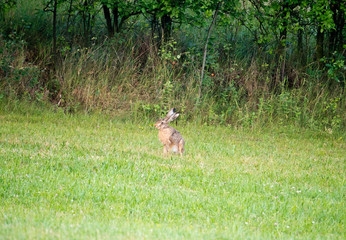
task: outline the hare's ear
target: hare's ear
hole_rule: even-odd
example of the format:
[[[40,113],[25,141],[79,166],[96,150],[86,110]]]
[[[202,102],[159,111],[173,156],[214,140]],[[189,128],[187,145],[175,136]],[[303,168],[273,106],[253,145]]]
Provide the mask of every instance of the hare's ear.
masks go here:
[[[169,122],[173,121],[177,118],[178,118],[180,114],[179,113],[175,113],[170,117]]]
[[[175,112],[175,108],[174,108],[170,109],[170,110],[167,114],[164,120],[167,122],[169,122],[169,120],[173,115],[174,117]]]

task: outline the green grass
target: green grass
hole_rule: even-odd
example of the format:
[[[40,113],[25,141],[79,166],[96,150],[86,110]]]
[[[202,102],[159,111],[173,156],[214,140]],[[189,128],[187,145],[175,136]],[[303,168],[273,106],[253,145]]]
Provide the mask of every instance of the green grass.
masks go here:
[[[11,109],[1,104],[0,114],[0,239],[227,239],[344,239],[345,235],[345,142],[343,138],[290,127],[248,131],[224,127],[202,126],[191,123],[184,125],[180,123],[177,127],[186,140],[186,155],[182,158],[175,156],[164,157],[157,135],[157,130],[147,124],[140,124],[101,115],[66,115],[61,112],[34,107]]]

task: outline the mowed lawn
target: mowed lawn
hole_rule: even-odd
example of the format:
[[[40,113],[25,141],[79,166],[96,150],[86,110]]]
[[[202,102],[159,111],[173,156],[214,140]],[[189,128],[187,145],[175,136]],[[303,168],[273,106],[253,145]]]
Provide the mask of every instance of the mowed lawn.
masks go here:
[[[251,130],[238,130],[227,127],[202,126],[193,123],[173,125],[181,132],[186,141],[186,153],[184,157],[174,156],[163,157],[162,148],[157,136],[158,131],[148,124],[141,124],[101,115],[66,115],[60,112],[38,109],[8,111],[2,106],[0,110],[0,239],[297,239],[345,239],[345,140],[339,136],[286,127]]]

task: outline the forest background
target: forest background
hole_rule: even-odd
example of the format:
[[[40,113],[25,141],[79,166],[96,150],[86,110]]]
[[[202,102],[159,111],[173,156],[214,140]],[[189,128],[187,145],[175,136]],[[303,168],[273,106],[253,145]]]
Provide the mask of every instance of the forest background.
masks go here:
[[[221,1],[217,0],[131,0],[127,1],[101,0],[0,0],[0,98],[5,102],[26,101],[52,105],[69,113],[81,111],[90,112],[99,112],[151,121],[164,113],[172,106],[176,106],[181,113],[182,121],[193,120],[208,124],[229,124],[236,127],[249,127],[291,123],[297,126],[313,128],[332,133],[345,127],[344,99],[345,79],[345,18],[346,4],[337,0],[272,0],[268,1],[250,0]]]

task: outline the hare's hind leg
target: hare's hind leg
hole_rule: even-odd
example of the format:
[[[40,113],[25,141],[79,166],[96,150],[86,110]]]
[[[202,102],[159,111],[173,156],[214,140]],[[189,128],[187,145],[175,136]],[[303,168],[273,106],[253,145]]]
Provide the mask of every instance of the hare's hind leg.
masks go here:
[[[184,148],[185,143],[184,140],[185,139],[182,139],[179,141],[179,145],[178,152],[179,152],[182,157],[185,149]]]

